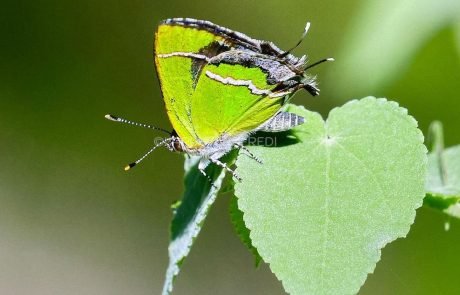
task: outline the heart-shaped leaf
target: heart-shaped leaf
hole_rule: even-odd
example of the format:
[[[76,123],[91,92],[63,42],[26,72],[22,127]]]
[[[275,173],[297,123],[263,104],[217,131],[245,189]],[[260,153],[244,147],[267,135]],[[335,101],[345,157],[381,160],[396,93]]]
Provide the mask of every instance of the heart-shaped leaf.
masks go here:
[[[287,292],[294,294],[349,294],[357,292],[380,258],[380,251],[387,243],[406,235],[415,217],[415,211],[421,204],[425,194],[426,154],[423,138],[415,120],[394,102],[369,97],[358,101],[353,101],[333,110],[325,122],[320,115],[292,105],[289,110],[305,117],[306,123],[294,129],[290,134],[276,137],[276,148],[258,146],[250,147],[251,151],[264,161],[263,166],[246,157],[239,157],[237,161],[238,171],[244,182],[235,184],[235,192],[253,243],[263,258],[282,282]]]

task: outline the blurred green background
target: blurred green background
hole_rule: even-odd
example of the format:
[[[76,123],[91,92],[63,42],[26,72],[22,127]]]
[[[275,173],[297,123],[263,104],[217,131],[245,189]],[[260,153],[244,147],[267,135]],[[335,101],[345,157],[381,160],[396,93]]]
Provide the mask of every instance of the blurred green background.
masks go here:
[[[439,119],[445,123],[446,145],[460,144],[460,0],[389,0],[257,1],[235,0],[231,2],[170,0],[166,1],[4,1],[0,14],[0,160],[0,294],[156,294],[160,292],[167,261],[168,230],[171,217],[170,205],[181,196],[183,158],[164,149],[156,151],[140,166],[127,174],[121,168],[151,147],[155,134],[149,131],[111,123],[102,118],[108,112],[169,128],[154,68],[152,54],[154,29],[161,19],[184,16],[210,20],[260,39],[272,40],[285,50],[295,43],[308,19],[313,25],[305,42],[296,50],[296,54],[308,53],[312,61],[331,56],[337,60],[311,70],[318,76],[322,93],[315,99],[305,93],[298,94],[294,101],[326,116],[330,109],[350,99],[371,95],[396,100],[415,116],[424,132],[432,120]],[[383,249],[382,258],[362,289],[360,294],[458,294],[460,223],[429,209],[421,208],[407,239],[400,239]],[[281,284],[264,264],[255,270],[252,257],[235,235],[228,216],[229,195],[225,195],[218,199],[176,283],[175,294],[284,294]],[[450,222],[450,231],[444,231],[444,222]]]

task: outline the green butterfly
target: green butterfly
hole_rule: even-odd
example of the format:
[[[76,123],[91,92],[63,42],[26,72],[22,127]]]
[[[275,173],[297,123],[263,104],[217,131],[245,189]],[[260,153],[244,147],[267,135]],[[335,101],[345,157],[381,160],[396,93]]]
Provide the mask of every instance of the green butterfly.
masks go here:
[[[306,70],[318,64],[332,59],[325,59],[307,66],[307,56],[295,57],[290,52],[299,45],[310,27],[308,22],[300,40],[291,50],[283,51],[271,42],[253,39],[241,33],[219,26],[207,21],[184,18],[175,18],[162,21],[155,34],[155,63],[168,116],[173,128],[173,132],[147,125],[133,122],[110,115],[105,116],[111,120],[161,130],[171,135],[157,144],[138,160],[124,168],[127,170],[133,167],[159,146],[165,146],[171,151],[181,152],[202,157],[198,167],[205,176],[204,170],[211,162],[229,171],[236,179],[241,180],[237,174],[219,159],[234,148],[242,149],[255,160],[260,161],[242,145],[250,135],[257,131],[279,132],[287,130],[304,122],[304,118],[281,110],[287,101],[300,89],[305,89],[312,95],[318,95],[319,91],[313,78],[307,74]]]

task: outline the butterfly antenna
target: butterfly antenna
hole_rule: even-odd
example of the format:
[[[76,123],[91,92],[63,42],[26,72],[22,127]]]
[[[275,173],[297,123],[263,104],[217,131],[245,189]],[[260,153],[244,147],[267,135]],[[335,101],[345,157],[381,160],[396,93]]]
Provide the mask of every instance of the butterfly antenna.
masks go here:
[[[327,58],[323,59],[305,67],[304,70],[306,70],[310,68],[314,67],[322,63],[330,61],[334,61],[336,59],[332,58]]]
[[[307,22],[303,32],[297,43],[291,48],[283,53],[278,57],[282,58],[285,57],[289,54],[300,45],[306,36],[310,27],[310,22]]]
[[[136,126],[150,129],[157,130],[161,131],[168,134],[168,135],[172,135],[171,132],[168,131],[162,128],[156,127],[151,125],[140,123],[135,122],[122,118],[110,114],[106,114],[108,115],[105,115],[105,118],[111,121],[117,122],[130,124]]]
[[[170,142],[174,138],[166,138],[154,146],[147,152],[141,157],[137,160],[135,162],[131,163],[124,167],[124,170],[127,171],[129,170],[145,159],[145,158],[157,148],[166,144]]]

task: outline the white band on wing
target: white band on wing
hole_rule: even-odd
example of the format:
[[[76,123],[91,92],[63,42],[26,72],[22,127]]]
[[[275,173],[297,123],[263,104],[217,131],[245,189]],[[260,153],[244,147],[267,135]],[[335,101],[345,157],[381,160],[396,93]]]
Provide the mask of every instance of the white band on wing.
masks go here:
[[[206,71],[206,76],[214,80],[227,85],[242,86],[246,86],[251,92],[252,93],[258,95],[270,95],[273,93],[269,90],[266,90],[257,88],[252,82],[251,80],[239,80],[228,77],[225,78],[217,74],[213,73],[210,71]]]
[[[157,57],[162,58],[176,57],[176,56],[192,58],[205,60],[209,62],[209,58],[206,56],[201,54],[185,52],[171,52],[173,53],[163,54],[157,54]]]

